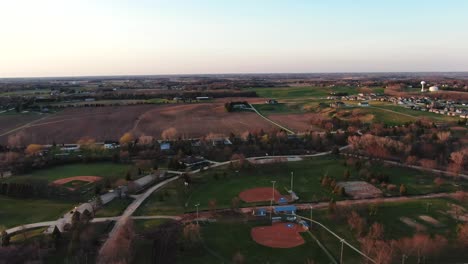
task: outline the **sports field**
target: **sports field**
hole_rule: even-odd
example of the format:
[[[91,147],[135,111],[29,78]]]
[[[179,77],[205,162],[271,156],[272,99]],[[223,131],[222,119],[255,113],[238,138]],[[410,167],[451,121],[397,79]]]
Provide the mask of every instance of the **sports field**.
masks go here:
[[[45,221],[51,221],[56,220],[69,210],[75,206],[76,204],[70,202],[54,200],[36,199],[18,199],[2,196],[0,196],[0,226],[11,227],[31,223]]]
[[[138,209],[137,214],[142,215],[167,214],[177,214],[185,211],[192,212],[196,210],[195,204],[200,203],[200,210],[209,209],[209,201],[216,200],[216,208],[230,208],[234,197],[238,197],[240,193],[248,189],[264,187],[272,188],[272,181],[276,181],[275,187],[281,194],[286,195],[286,188],[290,189],[290,174],[294,171],[294,190],[300,198],[299,202],[307,202],[328,201],[333,197],[339,200],[344,198],[334,196],[330,189],[322,186],[319,179],[324,175],[335,178],[337,182],[344,180],[344,171],[349,168],[351,176],[349,181],[362,180],[354,167],[348,167],[344,165],[344,158],[323,157],[294,162],[256,165],[254,169],[237,171],[227,168],[217,168],[192,176],[192,182],[188,188],[183,187],[183,182],[175,182],[165,188],[158,194],[154,194]],[[378,173],[383,172],[390,177],[390,183],[396,185],[405,184],[409,195],[415,195],[435,192],[452,191],[468,188],[466,181],[455,182],[447,177],[444,184],[437,188],[433,183],[434,175],[407,168],[375,165],[368,170]],[[374,185],[389,195],[399,195],[398,190],[388,191],[379,185]],[[270,203],[266,202],[248,203],[241,202],[240,206],[265,205]]]
[[[127,171],[132,169],[131,165],[111,163],[109,162],[102,162],[100,163],[93,163],[83,164],[85,163],[56,166],[49,168],[32,171],[31,173],[16,176],[5,179],[4,182],[27,182],[35,179],[46,180],[50,182],[66,178],[78,176],[97,176],[114,180],[125,177]]]

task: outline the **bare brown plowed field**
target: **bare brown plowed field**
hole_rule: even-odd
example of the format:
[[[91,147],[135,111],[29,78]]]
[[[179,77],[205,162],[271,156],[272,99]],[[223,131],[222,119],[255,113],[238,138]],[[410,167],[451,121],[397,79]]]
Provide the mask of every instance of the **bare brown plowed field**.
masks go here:
[[[41,115],[25,114],[10,114],[8,115],[0,115],[0,135],[20,126],[28,123],[38,119],[42,117]]]
[[[62,143],[73,143],[85,136],[93,138],[97,141],[110,140],[117,140],[126,132],[131,131],[137,136],[145,134],[159,139],[165,129],[172,127],[176,128],[178,135],[188,138],[205,136],[210,133],[227,135],[231,132],[238,134],[248,131],[261,130],[269,131],[277,128],[254,113],[245,112],[233,113],[225,112],[223,102],[213,103],[185,104],[150,105],[83,108],[69,108],[20,130],[24,137],[24,144],[35,143],[41,144]],[[19,132],[15,131],[14,133],[6,135],[0,137],[0,144],[7,142],[8,136]]]
[[[317,114],[310,114],[304,113],[306,114],[271,114],[267,116],[270,119],[296,132],[317,131],[321,130],[316,127],[311,125],[310,119],[311,120]]]
[[[179,135],[185,138],[199,137],[204,136],[210,133],[227,135],[231,132],[236,134],[240,134],[246,131],[251,131],[263,129],[269,131],[276,128],[274,126],[254,113],[246,112],[230,113],[226,112],[222,103],[205,103],[201,104],[190,104],[165,106],[151,110],[142,115],[139,122],[134,129],[135,132],[141,134],[154,135],[159,137],[164,130],[170,127],[175,127]]]

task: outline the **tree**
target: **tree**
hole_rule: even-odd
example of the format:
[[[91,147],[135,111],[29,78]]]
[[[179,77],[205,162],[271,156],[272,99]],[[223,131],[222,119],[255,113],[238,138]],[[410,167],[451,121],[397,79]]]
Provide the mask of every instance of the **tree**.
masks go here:
[[[26,149],[25,152],[27,155],[31,155],[32,156],[37,154],[41,151],[42,147],[41,145],[37,144],[29,144]]]
[[[468,224],[466,223],[458,226],[457,233],[457,239],[458,245],[462,248],[468,248]]]
[[[236,210],[238,209],[240,204],[240,200],[239,197],[235,196],[237,197],[232,198],[231,202],[231,206],[232,210]]]
[[[172,127],[163,131],[161,135],[162,139],[167,140],[172,140],[176,139],[177,133],[178,133],[176,128]]]
[[[365,226],[365,221],[357,212],[353,211],[350,215],[349,214],[347,220],[349,227],[350,225],[350,229],[355,231],[357,236],[360,237],[363,233]]]
[[[212,212],[213,213],[215,212],[217,205],[217,201],[216,199],[213,199],[209,200],[208,204],[210,209]]]
[[[245,259],[243,255],[242,255],[239,251],[235,253],[233,257],[232,262],[235,264],[243,264],[245,261]]]
[[[127,181],[131,181],[132,179],[131,172],[129,171],[127,171],[126,175],[126,179]]]
[[[434,183],[439,189],[441,185],[444,184],[445,180],[440,177],[438,177],[434,179]]]
[[[75,210],[72,216],[71,221],[72,229],[77,229],[79,225],[81,216],[81,213],[79,211]]]
[[[124,219],[121,227],[117,229],[116,234],[110,237],[104,244],[101,249],[99,254],[97,263],[130,263],[131,261],[132,246],[134,239],[135,235],[134,226],[133,222],[131,218]]]
[[[132,133],[128,132],[126,133],[121,137],[119,141],[121,145],[127,145],[133,141],[134,139],[134,137]]]
[[[195,223],[190,223],[186,225],[185,226],[183,230],[183,236],[187,246],[190,247],[194,247],[198,245],[198,243],[200,243],[202,239],[200,229],[200,225]]]
[[[346,169],[344,173],[344,178],[345,180],[349,180],[350,176],[350,170],[348,169]]]
[[[1,233],[1,246],[5,247],[9,246],[10,242],[10,236],[4,229]]]
[[[401,196],[406,195],[407,191],[407,190],[404,184],[401,184],[400,187],[399,191]]]
[[[53,231],[51,235],[53,239],[55,247],[57,248],[59,246],[62,235],[61,237],[61,233],[57,226],[55,226]]]

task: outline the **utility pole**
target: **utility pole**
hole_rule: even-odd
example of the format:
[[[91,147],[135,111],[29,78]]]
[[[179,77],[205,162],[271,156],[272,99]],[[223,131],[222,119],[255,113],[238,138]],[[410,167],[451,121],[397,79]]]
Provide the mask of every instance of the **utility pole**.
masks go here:
[[[196,203],[198,204],[195,204],[196,208],[196,215],[197,217],[196,220],[198,226],[199,211],[199,208],[198,210],[200,203]]]
[[[277,181],[271,181],[273,185],[272,192],[272,198],[270,204],[270,220],[272,220],[272,215],[273,207],[272,209],[273,204],[275,189],[275,182]]]

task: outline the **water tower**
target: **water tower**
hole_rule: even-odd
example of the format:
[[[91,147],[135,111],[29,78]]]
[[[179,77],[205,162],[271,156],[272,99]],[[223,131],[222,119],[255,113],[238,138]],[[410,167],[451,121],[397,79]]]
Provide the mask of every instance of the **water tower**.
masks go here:
[[[425,81],[421,81],[421,87],[422,85],[421,92],[425,92],[424,87],[426,83]]]

